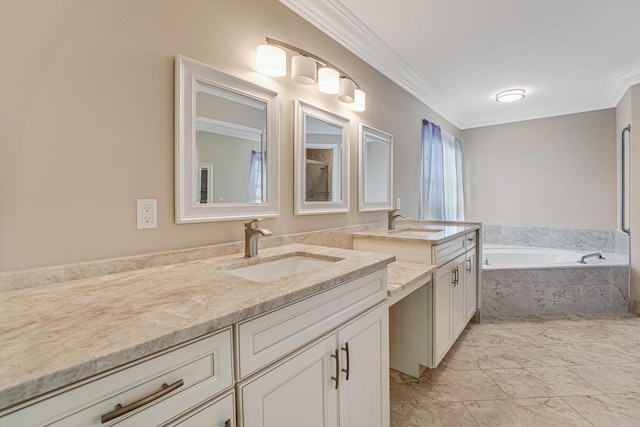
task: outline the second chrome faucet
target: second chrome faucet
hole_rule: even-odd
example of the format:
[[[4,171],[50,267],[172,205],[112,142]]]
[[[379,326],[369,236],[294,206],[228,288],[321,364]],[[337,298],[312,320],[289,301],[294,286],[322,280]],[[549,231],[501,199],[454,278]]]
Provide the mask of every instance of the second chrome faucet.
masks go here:
[[[256,219],[244,224],[245,228],[245,257],[254,257],[258,255],[258,239],[260,235],[265,236],[269,236],[273,234],[270,230],[262,228],[258,228],[259,219]]]
[[[396,227],[395,222],[398,217],[405,218],[405,216],[400,214],[395,214],[395,212],[399,209],[394,209],[389,211],[388,212],[388,230],[395,230]]]

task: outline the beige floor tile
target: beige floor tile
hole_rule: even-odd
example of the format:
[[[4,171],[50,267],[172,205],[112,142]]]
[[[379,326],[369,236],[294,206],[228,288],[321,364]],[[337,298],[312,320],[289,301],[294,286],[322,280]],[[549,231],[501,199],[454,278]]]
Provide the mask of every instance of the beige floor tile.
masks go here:
[[[588,420],[596,427],[636,427],[640,425],[640,394],[636,393],[621,395],[607,395],[566,397],[562,399]]]
[[[396,405],[391,405],[391,427],[449,427],[453,426],[462,427],[477,427],[478,425],[465,406],[462,402],[428,402],[427,403]]]
[[[597,357],[588,354],[571,344],[554,344],[552,345],[534,345],[508,346],[502,347],[509,356],[523,367],[550,367],[561,366],[590,365],[599,363]],[[633,360],[627,360],[629,363]]]
[[[408,403],[412,402],[411,397],[407,390],[403,376],[404,377],[408,377],[400,372],[394,370],[390,370],[390,398],[391,404],[401,404]]]
[[[608,394],[634,392],[640,390],[640,363],[632,363],[634,364],[616,365],[603,365],[568,368],[581,377],[598,388],[603,393],[593,393],[596,394]]]
[[[483,370],[461,371],[443,369],[423,376],[420,380],[408,389],[409,394],[414,402],[447,401],[460,401],[486,399],[506,399],[508,397]]]
[[[599,361],[598,364],[624,364],[640,362],[640,341],[604,341],[606,342],[583,343],[577,343],[572,345]]]
[[[461,336],[463,345],[497,346],[510,345],[517,345],[528,344],[527,340],[514,330],[498,328],[470,328],[465,331],[465,335]]]
[[[551,427],[566,426],[591,426],[591,424],[570,406],[559,398],[539,398],[535,399],[520,399],[488,401],[464,402],[479,426],[496,427],[542,427],[547,426]]]
[[[467,345],[463,344],[452,348],[441,363],[440,368],[444,369],[463,370],[491,369],[506,368],[519,368],[523,367],[518,363],[508,354],[504,351],[502,347],[494,346],[485,347],[476,345]]]
[[[563,396],[597,394],[601,394],[600,390],[596,388],[572,370],[578,368],[558,367],[544,367],[542,368],[504,369],[484,371],[498,384],[500,388],[512,398],[554,397]]]
[[[633,340],[635,337],[629,333],[611,328],[603,324],[591,325],[559,325],[547,328],[541,331],[540,328],[526,329],[518,329],[516,332],[532,344],[580,343],[611,341],[622,341]]]

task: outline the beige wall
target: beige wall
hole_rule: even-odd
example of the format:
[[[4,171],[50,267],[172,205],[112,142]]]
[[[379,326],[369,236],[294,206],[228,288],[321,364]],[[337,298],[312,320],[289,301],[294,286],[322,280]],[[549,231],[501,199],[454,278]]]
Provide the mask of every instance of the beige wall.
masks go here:
[[[422,118],[441,124],[449,132],[458,136],[459,130],[275,0],[111,0],[107,1],[59,0],[52,2],[11,2],[4,4],[0,18],[0,55],[4,60],[0,72],[0,271],[140,254],[242,240],[242,222],[175,225],[174,220],[173,148],[174,56],[179,53],[280,93],[281,177],[281,217],[264,221],[264,226],[279,234],[385,220],[385,213],[357,213],[357,133],[360,121],[395,135],[395,196],[402,198],[402,212],[416,217]],[[351,118],[351,211],[347,214],[293,217],[293,104],[296,97]],[[367,93],[367,111],[354,114],[332,96],[320,94],[315,88],[299,85],[286,78],[270,79],[253,71],[255,48],[267,36],[291,43],[331,61],[351,74]],[[135,199],[158,198],[158,229],[136,230]]]
[[[616,168],[615,109],[605,110],[464,130],[462,134],[465,177],[466,218],[488,224],[507,225],[588,228],[613,230],[616,226]]]

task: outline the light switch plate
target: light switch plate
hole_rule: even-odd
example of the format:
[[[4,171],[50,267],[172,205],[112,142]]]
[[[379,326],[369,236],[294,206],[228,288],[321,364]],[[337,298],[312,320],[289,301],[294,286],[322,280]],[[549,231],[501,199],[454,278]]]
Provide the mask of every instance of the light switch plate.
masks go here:
[[[157,199],[137,199],[137,229],[157,228]]]

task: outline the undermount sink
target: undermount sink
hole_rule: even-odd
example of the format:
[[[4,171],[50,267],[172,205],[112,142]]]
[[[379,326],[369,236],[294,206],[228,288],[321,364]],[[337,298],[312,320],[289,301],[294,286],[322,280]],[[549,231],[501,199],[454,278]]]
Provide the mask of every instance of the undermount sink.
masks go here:
[[[315,268],[322,267],[342,259],[336,258],[326,259],[294,254],[288,257],[271,260],[266,260],[252,265],[226,270],[227,273],[253,281],[260,282],[266,282],[282,278],[291,275],[307,271]]]
[[[401,229],[397,229],[389,232],[392,233],[410,232],[431,233],[435,233],[443,231],[444,230],[439,229],[419,228],[405,228]]]

